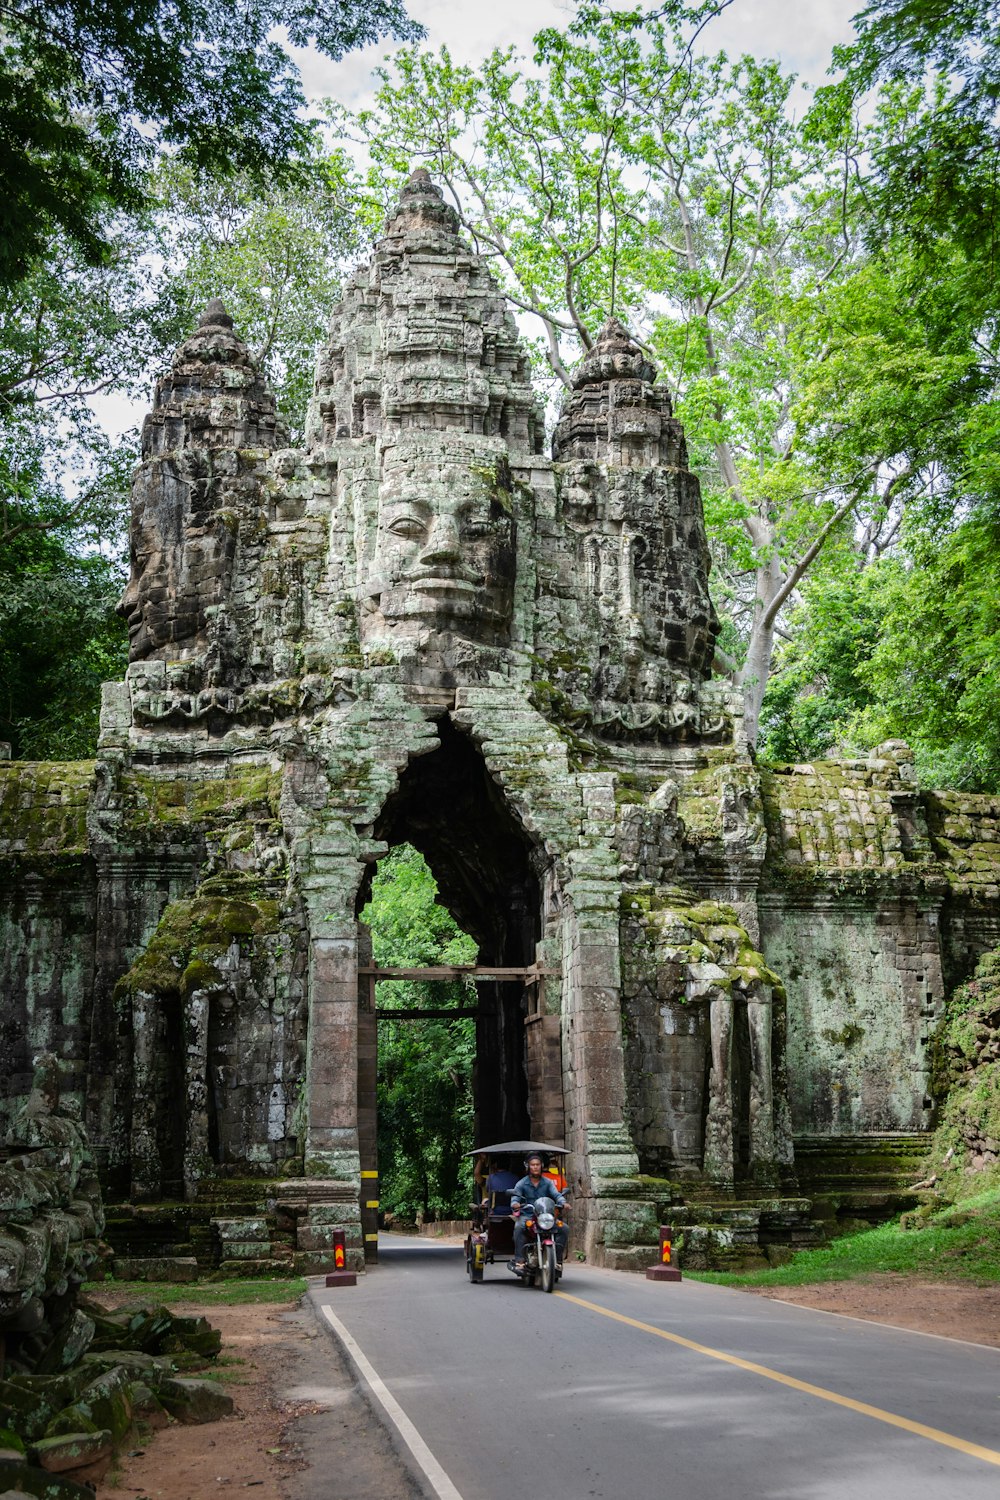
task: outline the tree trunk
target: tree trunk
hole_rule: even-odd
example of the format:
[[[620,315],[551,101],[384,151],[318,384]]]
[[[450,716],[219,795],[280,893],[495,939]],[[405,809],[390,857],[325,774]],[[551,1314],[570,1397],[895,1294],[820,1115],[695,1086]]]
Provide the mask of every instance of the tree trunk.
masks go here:
[[[755,746],[757,740],[762,702],[770,673],[775,633],[775,618],[771,607],[784,582],[780,559],[776,547],[772,545],[772,549],[757,569],[756,588],[753,623],[745,662],[738,679],[744,693],[744,727],[748,743]]]

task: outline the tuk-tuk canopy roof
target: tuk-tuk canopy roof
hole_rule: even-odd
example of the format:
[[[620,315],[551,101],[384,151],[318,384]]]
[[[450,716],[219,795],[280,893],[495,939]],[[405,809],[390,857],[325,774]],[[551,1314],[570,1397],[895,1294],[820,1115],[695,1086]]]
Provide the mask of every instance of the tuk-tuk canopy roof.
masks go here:
[[[514,1154],[528,1154],[536,1151],[544,1155],[565,1155],[569,1154],[566,1148],[532,1140],[514,1140],[479,1147],[465,1154],[466,1156]]]

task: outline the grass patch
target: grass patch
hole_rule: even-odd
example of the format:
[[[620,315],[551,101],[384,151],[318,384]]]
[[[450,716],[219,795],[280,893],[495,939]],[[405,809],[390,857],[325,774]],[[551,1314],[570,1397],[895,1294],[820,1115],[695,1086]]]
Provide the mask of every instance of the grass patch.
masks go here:
[[[223,1385],[241,1385],[249,1383],[252,1377],[248,1371],[228,1368],[219,1368],[218,1361],[210,1361],[197,1372],[197,1378],[206,1378]]]
[[[122,1281],[109,1278],[104,1281],[87,1283],[84,1290],[99,1302],[104,1295],[113,1294],[116,1300],[151,1302],[157,1305],[170,1305],[182,1302],[200,1306],[230,1306],[295,1302],[306,1292],[307,1283],[303,1277],[285,1279],[229,1280],[220,1282],[160,1283],[145,1281]]]
[[[984,1283],[1000,1282],[1000,1188],[992,1187],[956,1203],[908,1214],[877,1228],[843,1236],[818,1249],[799,1251],[786,1265],[744,1273],[684,1272],[693,1279],[733,1286],[793,1286],[858,1278],[884,1272]]]

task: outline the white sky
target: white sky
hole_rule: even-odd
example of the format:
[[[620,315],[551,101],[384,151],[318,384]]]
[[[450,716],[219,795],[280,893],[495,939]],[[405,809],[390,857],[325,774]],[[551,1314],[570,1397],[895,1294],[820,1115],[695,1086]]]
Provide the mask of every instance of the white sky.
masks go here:
[[[750,52],[757,56],[777,56],[787,69],[813,85],[822,81],[834,45],[852,39],[851,17],[862,8],[863,0],[734,0],[727,10],[707,27],[701,36],[706,51]],[[473,63],[498,46],[514,45],[523,55],[530,56],[532,35],[547,26],[566,26],[577,7],[569,0],[409,0],[406,11],[427,29],[426,45],[435,50],[446,43],[457,62]],[[397,44],[383,42],[354,53],[336,64],[316,53],[302,51],[295,53],[309,98],[332,96],[353,109],[369,101],[372,89],[371,71]]]

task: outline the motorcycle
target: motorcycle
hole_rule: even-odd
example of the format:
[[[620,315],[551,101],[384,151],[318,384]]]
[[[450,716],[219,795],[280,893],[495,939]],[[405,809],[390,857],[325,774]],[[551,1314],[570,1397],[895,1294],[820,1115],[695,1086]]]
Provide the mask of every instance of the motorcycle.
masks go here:
[[[551,1198],[543,1197],[532,1203],[526,1203],[521,1210],[527,1232],[525,1243],[525,1268],[523,1272],[515,1272],[526,1286],[533,1286],[537,1278],[543,1292],[552,1292],[562,1275],[562,1266],[557,1252],[556,1233],[561,1224],[556,1206]],[[510,1270],[514,1270],[514,1260],[508,1262]]]
[[[525,1157],[536,1153],[556,1163],[568,1155],[564,1147],[531,1140],[517,1140],[479,1146],[467,1155],[477,1159],[479,1174],[476,1180],[480,1195],[471,1206],[471,1223],[464,1245],[466,1270],[471,1285],[483,1284],[485,1268],[489,1265],[505,1263],[512,1270],[514,1262],[509,1258],[514,1247],[513,1234],[514,1217],[511,1211],[511,1189],[518,1179]],[[550,1198],[538,1200],[546,1216],[551,1216],[554,1204]],[[542,1267],[536,1251],[532,1277],[541,1275]],[[552,1280],[559,1280],[558,1252],[557,1265]]]

